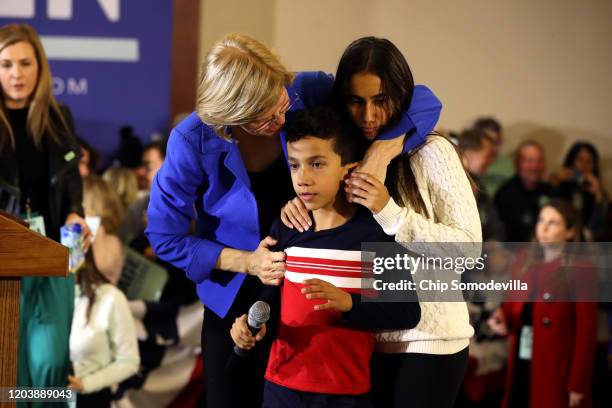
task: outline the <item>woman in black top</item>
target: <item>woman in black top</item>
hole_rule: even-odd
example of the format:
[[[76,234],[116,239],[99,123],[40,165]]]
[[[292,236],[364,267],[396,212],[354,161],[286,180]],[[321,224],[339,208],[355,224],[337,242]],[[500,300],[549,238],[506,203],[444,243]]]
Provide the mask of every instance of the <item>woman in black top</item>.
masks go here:
[[[586,241],[597,241],[601,239],[604,232],[606,215],[608,203],[608,196],[601,183],[600,174],[599,155],[597,149],[589,142],[575,142],[569,150],[564,160],[563,167],[559,175],[559,196],[568,201],[579,210],[584,227],[582,232]]]
[[[79,147],[74,142],[72,119],[68,109],[61,107],[52,95],[51,75],[48,63],[38,36],[31,26],[23,24],[13,24],[0,27],[0,208],[16,215],[39,220],[47,236],[59,242],[59,228],[64,224],[77,223],[82,225],[86,243],[90,234],[83,218],[81,180],[77,169]],[[18,382],[19,387],[66,387],[70,367],[68,344],[74,301],[74,283],[71,275],[67,278],[23,278],[21,283]]]

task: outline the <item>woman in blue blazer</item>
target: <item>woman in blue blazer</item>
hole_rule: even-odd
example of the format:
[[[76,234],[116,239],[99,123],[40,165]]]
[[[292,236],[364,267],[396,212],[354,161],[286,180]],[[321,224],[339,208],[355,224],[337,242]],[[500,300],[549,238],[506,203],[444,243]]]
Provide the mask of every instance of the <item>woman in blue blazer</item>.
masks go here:
[[[283,205],[294,196],[285,160],[282,130],[286,115],[306,107],[329,103],[334,78],[321,72],[290,73],[266,46],[245,35],[231,34],[215,44],[207,55],[199,83],[196,110],[172,131],[169,139],[166,159],[152,186],[146,233],[158,257],[184,270],[189,278],[196,282],[198,295],[205,307],[206,319],[202,335],[208,407],[260,406],[269,343],[262,342],[233,374],[227,371],[226,364],[232,352],[233,342],[229,334],[234,319],[245,313],[257,298],[262,284],[278,285],[285,271],[284,253],[271,251],[274,240],[266,234]],[[404,148],[405,152],[422,143],[439,118],[441,103],[426,87],[416,87],[409,109],[395,128],[379,136],[379,140],[391,139],[409,132],[414,134]],[[374,158],[386,149],[384,141],[372,147],[381,150],[367,155]],[[192,220],[195,220],[195,233],[190,233]]]

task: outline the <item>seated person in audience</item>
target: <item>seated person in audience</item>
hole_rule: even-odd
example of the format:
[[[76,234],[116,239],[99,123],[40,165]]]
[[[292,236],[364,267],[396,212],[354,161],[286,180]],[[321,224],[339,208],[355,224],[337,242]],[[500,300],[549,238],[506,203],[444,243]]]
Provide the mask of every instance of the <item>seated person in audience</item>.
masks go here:
[[[69,385],[79,393],[77,397],[77,407],[110,407],[111,399],[110,386],[116,384],[135,373],[138,369],[139,357],[134,325],[125,296],[106,279],[96,267],[92,250],[87,253],[85,265],[77,272],[75,306],[70,339],[70,356],[74,369],[74,375],[68,377]]]
[[[486,302],[468,302],[468,309],[470,316],[470,323],[474,328],[475,333],[470,340],[469,353],[469,367],[465,377],[455,406],[459,408],[497,406],[501,405],[505,365],[507,358],[507,340],[493,333],[486,323],[492,312],[499,306],[499,302],[488,301]],[[476,127],[471,129],[464,130],[458,137],[458,144],[462,154],[462,162],[469,172],[475,183],[476,188],[475,192],[483,233],[483,241],[504,241],[505,235],[505,228],[498,215],[496,207],[482,184],[482,178],[491,164],[495,159],[495,142],[489,133]],[[482,278],[495,275],[493,262],[487,262],[487,269]],[[492,245],[487,247],[490,255],[502,249]],[[465,277],[473,277],[473,274],[466,274]]]
[[[87,217],[100,217],[100,226],[96,232],[92,247],[94,250],[94,260],[99,271],[106,277],[108,281],[114,285],[118,283],[123,266],[124,259],[123,246],[116,233],[121,221],[123,212],[119,197],[115,191],[101,178],[95,175],[91,175],[83,180],[84,189],[83,198],[83,206]]]
[[[138,371],[139,359],[135,327],[125,296],[103,275],[96,265],[95,258],[96,246],[87,253],[84,266],[77,271],[75,305],[70,338],[70,356],[74,370],[74,375],[68,377],[69,385],[77,391],[77,407],[111,407],[111,386],[120,382]]]
[[[125,244],[131,245],[132,241],[146,242],[146,247],[140,251],[153,258],[152,251],[145,251],[148,242],[144,236],[144,232],[146,225],[146,214],[149,201],[149,192],[155,176],[162,165],[164,161],[166,152],[166,144],[161,141],[154,141],[145,146],[142,157],[142,164],[147,182],[147,189],[143,196],[131,204],[119,229],[118,235]]]
[[[120,386],[115,397],[120,398],[117,406],[124,407],[151,406],[155,405],[188,407],[196,406],[202,391],[202,366],[200,352],[203,307],[197,296],[194,282],[187,278],[184,272],[165,262],[158,259],[153,252],[144,231],[146,224],[146,212],[149,201],[148,190],[145,195],[135,201],[127,210],[126,216],[118,232],[124,243],[165,269],[169,277],[162,291],[159,301],[146,301],[135,299],[128,301],[137,325],[141,363],[138,373],[125,381]],[[145,146],[142,161],[148,189],[153,181],[165,158],[165,143],[157,140]]]
[[[488,168],[485,174],[481,176],[482,185],[490,197],[494,196],[501,185],[510,179],[514,173],[514,167],[512,162],[512,158],[508,155],[501,153],[504,140],[503,128],[497,119],[490,117],[481,117],[474,122],[473,129],[483,131],[490,139],[493,143],[493,151],[494,157],[493,162]]]
[[[181,304],[166,302],[146,302],[135,300],[129,302],[132,315],[136,321],[139,348],[141,361],[138,373],[122,382],[114,396],[117,408],[165,406],[164,407],[196,408],[204,393],[203,380],[203,366],[200,353],[203,307],[192,288],[192,293],[186,293],[185,298],[195,298],[191,303]]]
[[[102,177],[117,193],[120,199],[120,200],[124,214],[130,206],[138,199],[138,184],[136,175],[132,170],[122,167],[111,167],[105,171]]]
[[[612,222],[607,221],[609,201],[607,192],[603,188],[601,180],[599,152],[591,143],[581,141],[573,144],[566,155],[563,163],[563,167],[558,175],[558,180],[559,195],[571,203],[580,213],[583,223],[582,233],[586,241],[610,241],[605,237],[607,228],[612,227]],[[611,303],[599,303],[599,323],[596,368],[594,378],[594,398],[601,401],[601,406],[610,406],[612,399],[608,389],[608,354],[610,334],[608,319],[610,312]],[[609,403],[603,402],[608,398]]]
[[[127,125],[120,128],[119,133],[119,143],[118,148],[113,157],[113,164],[132,169],[136,169],[139,165],[143,152],[143,146],[139,136],[135,134],[132,126]]]
[[[378,242],[390,240],[365,207],[348,203],[344,190],[344,180],[361,157],[362,148],[353,128],[329,107],[298,112],[294,121],[287,126],[287,149],[289,166],[294,190],[311,212],[315,224],[305,232],[286,227],[279,218],[272,226],[270,235],[277,240],[274,251],[287,251],[287,269],[281,291],[280,321],[277,336],[273,343],[265,377],[264,407],[325,406],[369,406],[370,372],[369,364],[374,344],[374,329],[402,329],[415,327],[420,318],[420,308],[415,295],[412,302],[362,302],[362,260],[361,243],[366,242]],[[231,330],[232,339],[240,348],[249,349],[265,336],[265,327],[254,337],[247,328],[246,315],[237,318]],[[355,266],[351,276],[347,276],[347,266]],[[276,291],[277,287],[268,286],[264,291]],[[268,293],[261,296],[270,299]]]
[[[481,222],[483,229],[483,240],[489,240],[504,241],[504,226],[500,219],[491,198],[487,193],[483,186],[481,177],[486,173],[488,168],[495,159],[494,144],[493,140],[483,131],[476,128],[462,131],[458,139],[460,149],[462,153],[462,161],[473,179],[475,183],[476,189],[475,194]]]
[[[527,242],[531,240],[540,208],[556,194],[555,188],[544,180],[546,169],[544,150],[540,143],[530,140],[520,144],[515,153],[515,161],[516,175],[503,185],[498,191],[494,200],[499,215],[505,227],[506,240],[510,242]]]
[[[98,169],[100,160],[98,152],[85,140],[81,137],[77,137],[77,142],[81,149],[81,155],[78,164],[79,172],[82,178],[88,177],[91,174],[97,174]]]
[[[589,300],[596,300],[596,271],[591,263],[578,257],[575,250],[567,243],[580,241],[580,214],[566,201],[557,198],[552,200],[541,209],[535,229],[536,244],[519,254],[513,268],[513,279],[519,279],[528,284],[529,291],[511,294],[513,302],[504,302],[488,322],[497,334],[510,337],[510,358],[508,364],[504,402],[504,407],[590,407],[593,369],[595,357],[597,326],[597,303]]]
[[[583,232],[587,241],[596,241],[602,238],[604,232],[606,215],[608,204],[608,196],[602,185],[600,175],[599,155],[596,149],[590,142],[577,142],[569,150],[564,160],[563,167],[558,176],[559,187],[559,196],[570,202],[580,211],[583,222]]]

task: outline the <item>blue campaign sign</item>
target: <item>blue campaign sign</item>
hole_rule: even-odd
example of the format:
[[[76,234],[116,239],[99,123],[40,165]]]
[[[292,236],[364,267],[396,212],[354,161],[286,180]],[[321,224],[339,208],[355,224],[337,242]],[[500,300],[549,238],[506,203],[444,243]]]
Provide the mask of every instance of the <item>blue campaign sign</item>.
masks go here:
[[[170,101],[170,69],[172,26],[172,0],[0,0],[0,25],[11,23],[29,23],[38,31],[49,59],[54,80],[54,93],[57,99],[69,106],[74,116],[77,133],[88,141],[107,158],[118,146],[120,126],[131,125],[144,142],[155,132],[165,132],[169,123]]]

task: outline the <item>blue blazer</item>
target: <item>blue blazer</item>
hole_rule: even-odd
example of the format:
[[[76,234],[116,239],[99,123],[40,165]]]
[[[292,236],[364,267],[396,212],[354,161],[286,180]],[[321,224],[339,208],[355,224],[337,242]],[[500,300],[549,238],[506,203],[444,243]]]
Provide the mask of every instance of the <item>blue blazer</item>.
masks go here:
[[[212,128],[202,121],[193,113],[171,131],[164,164],[155,177],[151,190],[146,233],[157,256],[186,272],[187,276],[197,284],[197,292],[202,303],[220,317],[225,317],[233,302],[246,274],[215,270],[214,266],[222,249],[226,247],[251,251],[258,247],[260,234],[257,204],[250,187],[250,181],[238,147],[235,143],[219,137]],[[398,126],[380,137],[386,139],[393,138],[415,129],[413,136],[407,142],[406,151],[421,144],[436,124],[441,110],[441,103],[429,89],[423,86],[417,86],[409,109]],[[297,74],[294,82],[286,88],[293,103],[292,110],[298,110],[330,102],[333,76],[320,72],[306,72]],[[196,231],[194,235],[189,234],[190,224],[196,218]],[[285,149],[284,134],[282,134],[283,149]]]

